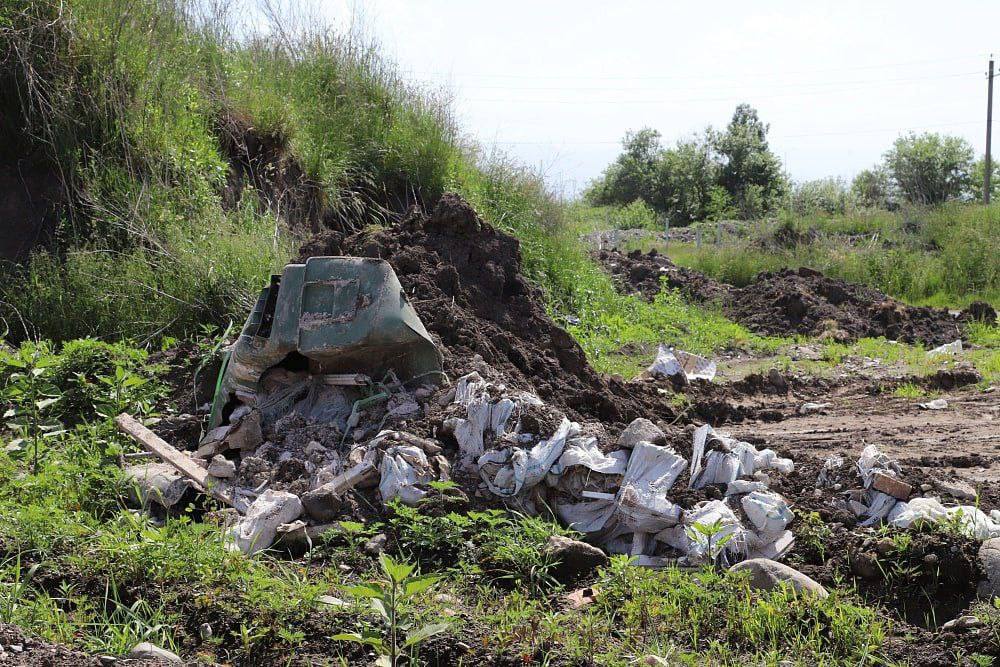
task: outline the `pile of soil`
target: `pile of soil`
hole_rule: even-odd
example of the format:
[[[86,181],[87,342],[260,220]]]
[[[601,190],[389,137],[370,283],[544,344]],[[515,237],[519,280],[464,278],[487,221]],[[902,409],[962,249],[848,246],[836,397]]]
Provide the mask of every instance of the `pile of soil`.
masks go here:
[[[676,266],[668,258],[653,251],[646,254],[636,251],[626,254],[613,250],[595,252],[595,256],[621,285],[650,299],[659,292],[663,280],[669,288],[678,289],[686,298],[699,303],[718,302],[727,316],[756,333],[767,335],[785,335],[798,334],[823,337],[844,343],[866,337],[883,337],[892,340],[935,346],[962,338],[964,325],[973,320],[996,320],[996,312],[987,304],[978,301],[956,316],[945,309],[908,306],[873,288],[827,277],[817,271],[805,267],[758,274],[752,283],[741,289],[716,281],[696,271]]]
[[[390,263],[428,331],[435,337],[445,359],[445,371],[453,378],[481,368],[484,362],[497,371],[511,387],[532,391],[548,403],[565,410],[572,419],[594,418],[606,423],[620,423],[653,413],[665,418],[673,413],[663,397],[640,392],[620,381],[602,377],[588,364],[584,351],[568,332],[557,325],[545,312],[543,294],[523,276],[519,241],[482,220],[471,206],[459,196],[446,193],[428,215],[414,205],[396,226],[374,232],[366,230],[347,237],[332,231],[312,238],[300,250],[299,262],[316,255],[346,255],[383,258]]]

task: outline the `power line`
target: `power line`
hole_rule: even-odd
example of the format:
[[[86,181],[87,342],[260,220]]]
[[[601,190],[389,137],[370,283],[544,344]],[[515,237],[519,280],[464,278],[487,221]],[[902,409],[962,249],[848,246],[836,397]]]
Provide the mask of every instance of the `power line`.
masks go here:
[[[734,96],[752,97],[754,100],[848,93],[869,90],[874,87],[895,86],[927,80],[933,77],[925,77],[891,81],[871,81],[870,85],[849,87],[840,89],[832,88],[828,89],[758,95],[746,92],[740,92],[724,97],[665,99],[530,99],[492,98],[459,98],[458,101],[485,103],[560,104],[579,105],[604,104],[678,104],[702,102],[730,102]],[[970,80],[972,75],[978,76],[978,72],[972,73],[948,74],[937,79],[953,79],[966,78]]]
[[[645,76],[601,75],[580,75],[558,74],[551,75],[537,74],[488,73],[460,72],[446,72],[423,70],[409,70],[409,74],[445,77],[460,76],[470,78],[527,79],[536,80],[549,79],[616,80],[682,80],[695,79],[700,80],[722,78],[743,78],[757,74],[762,74],[761,70],[736,72],[725,74],[689,75],[681,76],[667,75]],[[982,55],[974,56],[958,56],[950,58],[916,60],[900,62],[862,65],[846,67],[762,73],[764,76],[809,75],[824,73],[878,69],[918,65],[948,63],[962,61],[980,60]]]
[[[777,134],[769,135],[768,139],[781,139],[804,138],[831,136],[846,136],[862,134],[876,134],[890,132],[914,132],[934,128],[965,126],[982,124],[981,120],[944,123],[928,124],[914,127],[904,128],[896,127],[892,128],[870,129],[785,135]],[[495,141],[491,143],[502,145],[552,145],[556,146],[583,145],[604,145],[621,144],[621,140],[614,141]]]

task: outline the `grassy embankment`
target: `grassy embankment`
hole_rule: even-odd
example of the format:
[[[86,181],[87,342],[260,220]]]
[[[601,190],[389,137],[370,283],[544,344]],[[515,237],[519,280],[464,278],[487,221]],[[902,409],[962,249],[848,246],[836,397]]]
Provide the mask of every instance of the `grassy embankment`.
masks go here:
[[[429,201],[446,188],[462,192],[490,220],[521,238],[528,272],[548,293],[552,310],[581,318],[574,328],[595,361],[632,340],[672,340],[703,352],[734,341],[767,345],[740,328],[665,295],[653,305],[620,297],[561,222],[562,210],[533,176],[462,144],[443,101],[408,86],[371,48],[336,35],[316,32],[235,40],[219,20],[194,20],[173,4],[78,0],[70,3],[6,3],[2,9],[4,91],[4,159],[61,176],[68,196],[52,252],[39,251],[26,267],[6,267],[2,311],[11,338],[40,337],[62,342],[86,335],[148,344],[191,335],[201,327],[240,319],[266,274],[289,258],[295,243],[281,194],[238,190],[230,180],[234,159],[222,147],[251,135],[271,148],[276,166],[334,217],[377,223],[408,198]],[[752,593],[732,576],[632,571],[618,563],[599,576],[607,601],[579,612],[559,611],[540,543],[557,527],[493,514],[434,517],[400,509],[380,527],[347,525],[302,561],[266,554],[251,559],[225,550],[221,530],[198,511],[156,526],[131,510],[117,457],[135,446],[115,433],[108,417],[123,409],[151,419],[164,413],[163,386],[141,349],[86,341],[19,346],[0,358],[5,447],[0,459],[0,621],[18,623],[34,634],[95,651],[121,653],[145,638],[194,656],[201,651],[222,662],[365,659],[357,649],[328,641],[330,635],[359,625],[382,630],[368,607],[326,608],[317,602],[321,593],[342,594],[342,584],[377,577],[375,561],[360,554],[359,540],[380,528],[391,533],[396,554],[447,575],[440,587],[465,599],[447,634],[472,644],[476,652],[535,658],[589,656],[618,665],[645,651],[730,662],[794,653],[853,663],[881,643],[884,624],[850,599],[794,600],[783,594]],[[445,602],[427,600],[418,613],[437,616]],[[212,639],[198,633],[202,622],[212,623]]]

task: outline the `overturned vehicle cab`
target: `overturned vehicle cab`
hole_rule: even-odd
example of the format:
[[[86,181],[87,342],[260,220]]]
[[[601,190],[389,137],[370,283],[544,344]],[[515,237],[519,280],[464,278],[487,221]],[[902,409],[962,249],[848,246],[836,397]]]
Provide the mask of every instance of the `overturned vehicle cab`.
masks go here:
[[[430,338],[389,264],[380,259],[348,257],[312,257],[302,264],[290,264],[264,288],[239,337],[223,363],[212,408],[210,427],[198,453],[209,456],[228,449],[248,450],[260,443],[261,430],[290,414],[333,425],[346,437],[358,424],[358,416],[365,406],[391,398],[391,388],[439,384],[443,379],[441,354]]]

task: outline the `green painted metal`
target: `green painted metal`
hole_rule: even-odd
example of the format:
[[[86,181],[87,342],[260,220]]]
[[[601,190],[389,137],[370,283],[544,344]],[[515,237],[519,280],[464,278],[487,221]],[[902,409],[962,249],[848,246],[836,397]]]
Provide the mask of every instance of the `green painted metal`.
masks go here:
[[[281,275],[272,276],[270,285],[262,291],[231,353],[213,403],[211,426],[215,427],[224,421],[225,408],[235,396],[252,405],[263,373],[296,352],[308,359],[313,374],[362,373],[374,378],[392,371],[404,382],[419,376],[441,377],[442,357],[407,298],[391,266],[380,259],[347,257],[311,257],[303,264],[288,264]]]

